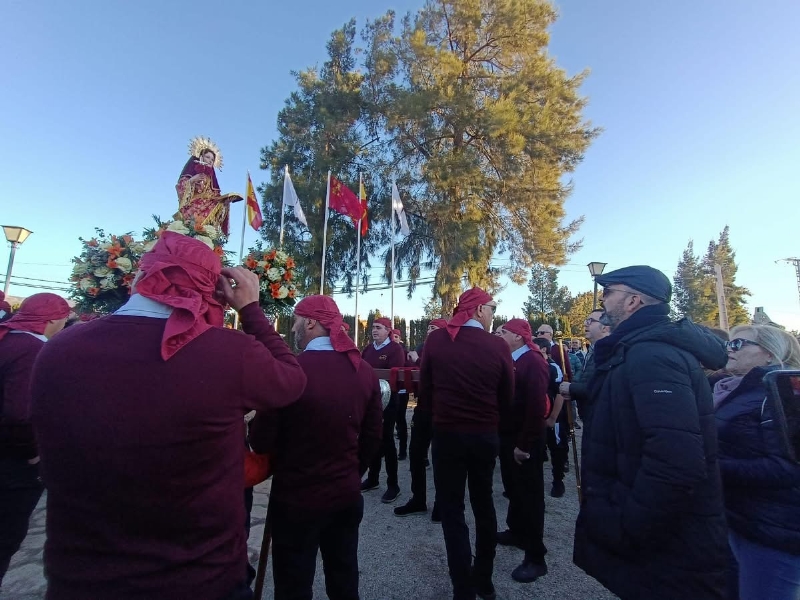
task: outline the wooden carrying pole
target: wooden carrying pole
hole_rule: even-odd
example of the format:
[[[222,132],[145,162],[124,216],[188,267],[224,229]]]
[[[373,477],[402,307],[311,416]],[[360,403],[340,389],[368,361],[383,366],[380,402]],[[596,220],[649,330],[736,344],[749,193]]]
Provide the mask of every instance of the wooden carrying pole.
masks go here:
[[[572,405],[571,401],[565,401],[564,404],[566,408],[569,428],[569,436],[572,444],[574,468],[577,492],[579,503],[582,503],[582,493],[579,456],[576,442],[575,425],[575,416],[572,411]],[[563,346],[563,333],[560,331],[556,331],[556,341],[560,354],[564,380],[569,382],[569,378],[566,367],[565,356]]]
[[[256,572],[256,576],[254,590],[254,598],[257,600],[262,600],[267,565],[271,540],[271,520],[270,513],[271,497],[268,506],[267,513],[265,521],[263,538]]]

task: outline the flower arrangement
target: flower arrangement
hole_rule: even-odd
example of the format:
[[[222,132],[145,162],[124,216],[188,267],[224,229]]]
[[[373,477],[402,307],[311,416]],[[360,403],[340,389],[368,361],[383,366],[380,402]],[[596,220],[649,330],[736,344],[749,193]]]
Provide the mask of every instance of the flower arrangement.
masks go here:
[[[260,305],[265,311],[273,313],[275,308],[282,309],[294,306],[296,299],[297,289],[293,282],[295,263],[293,259],[281,250],[272,249],[265,252],[253,251],[244,259],[243,266],[258,275],[260,280]]]
[[[227,240],[220,229],[213,225],[195,225],[194,219],[184,220],[163,221],[156,215],[152,215],[157,226],[144,230],[145,251],[149,251],[155,244],[164,231],[170,231],[194,238],[204,243],[218,255],[223,262],[225,262],[225,251],[223,247]]]
[[[103,230],[96,229],[96,236],[90,239],[78,238],[82,244],[80,256],[73,258],[74,266],[70,280],[75,284],[70,294],[82,313],[107,314],[116,310],[127,301],[140,257],[145,250],[144,243],[134,240],[130,233],[119,236],[113,235],[107,236]]]

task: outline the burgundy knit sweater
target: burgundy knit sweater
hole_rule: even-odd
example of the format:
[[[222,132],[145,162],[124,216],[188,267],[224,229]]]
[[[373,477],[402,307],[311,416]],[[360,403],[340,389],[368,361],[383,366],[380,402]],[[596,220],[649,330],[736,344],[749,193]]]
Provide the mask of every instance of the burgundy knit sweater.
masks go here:
[[[389,342],[389,344],[379,350],[376,350],[373,343],[368,344],[362,351],[362,358],[374,368],[389,369],[396,367],[404,367],[406,363],[406,353],[402,346],[394,342]]]
[[[111,316],[68,329],[51,340],[37,357],[32,380],[33,422],[41,457],[41,474],[48,491],[44,564],[49,583],[47,599],[219,599],[245,579],[246,553],[244,500],[244,414],[251,409],[262,410],[286,406],[300,397],[307,379],[293,354],[266,319],[255,302],[240,312],[245,333],[221,328],[207,330],[165,362],[159,352],[165,320],[134,316]]]
[[[419,405],[422,410],[432,410],[434,429],[466,433],[498,433],[499,414],[509,409],[514,393],[514,378],[513,363],[507,342],[479,328],[463,326],[452,341],[446,329],[435,330],[426,339],[420,374]]]
[[[26,333],[9,333],[0,341],[0,458],[32,459],[37,455],[37,451],[30,419],[31,404],[30,391],[31,374],[36,357],[45,344],[43,340]]]
[[[544,438],[549,401],[548,394],[548,387],[550,380],[549,364],[537,350],[530,350],[520,356],[514,363],[514,372],[515,390],[514,397],[510,410],[501,415],[501,433],[514,436],[516,440],[516,447],[525,452],[531,452],[536,444]]]

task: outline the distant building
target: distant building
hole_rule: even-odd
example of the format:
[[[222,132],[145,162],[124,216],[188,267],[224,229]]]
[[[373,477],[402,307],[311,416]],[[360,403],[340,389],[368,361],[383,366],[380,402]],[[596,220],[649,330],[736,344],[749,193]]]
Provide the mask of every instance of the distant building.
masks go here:
[[[781,329],[785,329],[784,327],[772,321],[765,312],[763,307],[756,307],[754,313],[753,317],[752,324],[757,325],[768,325],[780,328]]]

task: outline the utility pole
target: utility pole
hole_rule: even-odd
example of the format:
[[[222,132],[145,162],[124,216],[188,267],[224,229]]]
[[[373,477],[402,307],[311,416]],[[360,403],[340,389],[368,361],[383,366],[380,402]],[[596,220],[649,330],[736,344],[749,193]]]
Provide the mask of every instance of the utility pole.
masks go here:
[[[785,262],[795,265],[798,290],[798,294],[800,297],[800,259],[795,257],[793,258],[782,259],[774,262]]]
[[[725,331],[728,331],[728,318],[722,271],[721,265],[715,263],[714,267],[716,279],[716,292],[718,305],[719,319],[719,327]]]

